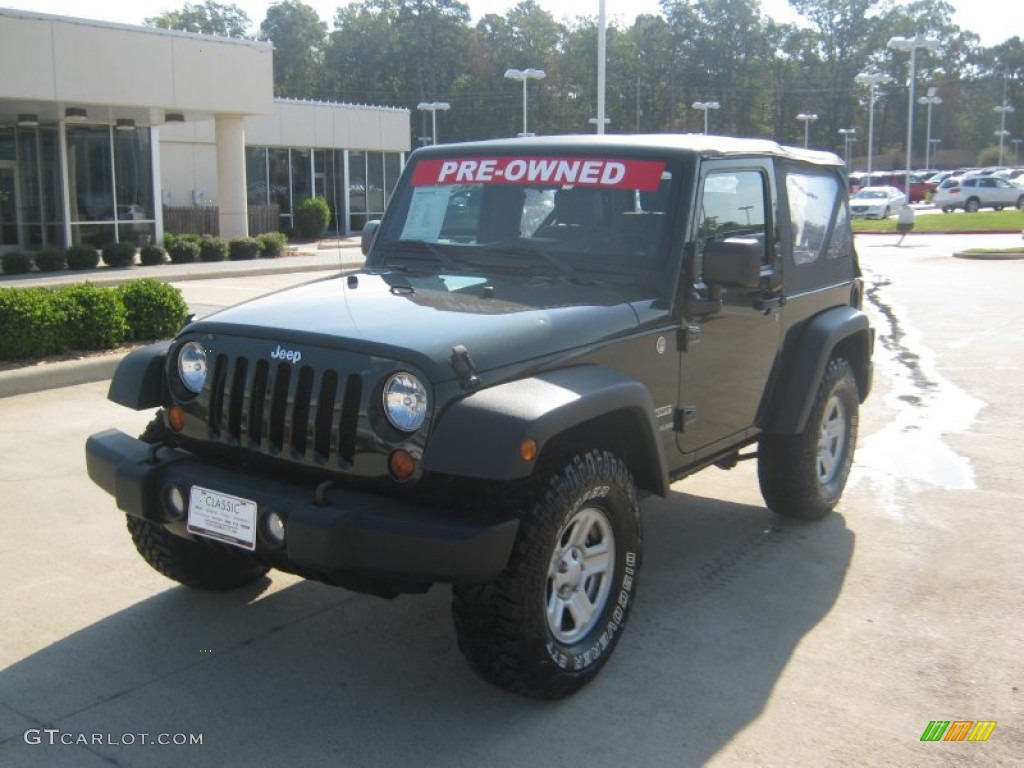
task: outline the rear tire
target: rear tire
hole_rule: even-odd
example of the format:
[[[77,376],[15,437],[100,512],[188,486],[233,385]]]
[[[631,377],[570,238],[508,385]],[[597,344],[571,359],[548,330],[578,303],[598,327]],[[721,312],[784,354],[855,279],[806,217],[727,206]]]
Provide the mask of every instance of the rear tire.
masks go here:
[[[559,463],[524,483],[519,536],[506,570],[492,583],[454,586],[452,609],[459,647],[473,670],[488,682],[507,690],[542,699],[559,699],[576,692],[594,678],[613,652],[624,628],[634,599],[642,542],[639,504],[631,475],[621,460],[606,451],[591,450]]]
[[[843,358],[833,358],[828,364],[803,431],[795,435],[765,435],[761,437],[758,455],[758,476],[763,497],[768,507],[779,515],[808,520],[822,519],[834,509],[844,490],[851,466],[857,437],[859,397],[857,386],[850,364]]]

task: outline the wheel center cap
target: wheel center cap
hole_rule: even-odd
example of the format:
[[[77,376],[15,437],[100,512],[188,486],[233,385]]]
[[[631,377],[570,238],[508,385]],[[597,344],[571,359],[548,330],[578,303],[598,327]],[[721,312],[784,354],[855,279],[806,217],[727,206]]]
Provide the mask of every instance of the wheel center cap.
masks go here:
[[[583,558],[579,548],[573,547],[556,554],[554,573],[554,586],[560,595],[566,596],[579,588],[583,581]]]

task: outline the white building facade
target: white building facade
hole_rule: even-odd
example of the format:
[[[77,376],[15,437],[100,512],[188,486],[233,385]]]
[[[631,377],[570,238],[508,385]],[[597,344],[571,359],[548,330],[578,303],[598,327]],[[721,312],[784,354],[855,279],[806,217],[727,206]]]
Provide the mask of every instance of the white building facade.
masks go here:
[[[159,242],[164,232],[164,206],[192,206],[215,210],[218,233],[226,238],[248,234],[249,207],[275,204],[282,230],[290,229],[293,208],[304,196],[325,196],[334,215],[331,231],[347,235],[381,213],[410,147],[409,110],[274,99],[271,44],[0,9],[0,250],[32,250],[84,242],[100,246],[112,241]]]

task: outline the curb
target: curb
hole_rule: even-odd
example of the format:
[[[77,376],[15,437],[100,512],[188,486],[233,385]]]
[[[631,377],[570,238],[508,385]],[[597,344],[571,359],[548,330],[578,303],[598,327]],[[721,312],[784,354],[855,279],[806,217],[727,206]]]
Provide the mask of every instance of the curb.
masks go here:
[[[117,366],[123,358],[125,354],[111,354],[100,357],[41,364],[0,373],[0,399],[52,389],[107,380],[111,379]]]

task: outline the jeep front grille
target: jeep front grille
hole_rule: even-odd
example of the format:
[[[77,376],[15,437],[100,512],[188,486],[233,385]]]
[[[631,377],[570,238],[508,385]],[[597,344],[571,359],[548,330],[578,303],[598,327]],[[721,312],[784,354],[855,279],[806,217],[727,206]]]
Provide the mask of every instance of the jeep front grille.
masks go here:
[[[342,467],[352,466],[355,455],[358,419],[363,386],[363,377],[354,373],[346,375],[332,369],[318,370],[310,365],[295,365],[285,362],[252,361],[245,356],[233,357],[220,353],[214,361],[207,418],[212,440],[287,459],[320,464],[334,463]]]

